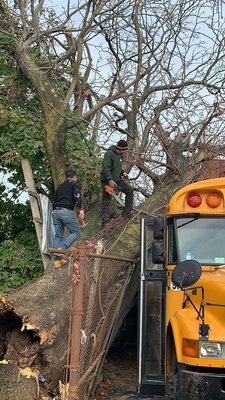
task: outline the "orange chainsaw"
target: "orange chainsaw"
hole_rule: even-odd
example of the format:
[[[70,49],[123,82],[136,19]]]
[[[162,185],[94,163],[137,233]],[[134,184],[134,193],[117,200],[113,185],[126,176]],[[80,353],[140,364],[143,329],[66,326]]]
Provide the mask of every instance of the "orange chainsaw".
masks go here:
[[[118,203],[119,204],[124,207],[124,203],[123,202],[118,195],[118,193],[119,193],[117,189],[108,185],[105,185],[104,189],[106,193],[107,193],[113,197]]]

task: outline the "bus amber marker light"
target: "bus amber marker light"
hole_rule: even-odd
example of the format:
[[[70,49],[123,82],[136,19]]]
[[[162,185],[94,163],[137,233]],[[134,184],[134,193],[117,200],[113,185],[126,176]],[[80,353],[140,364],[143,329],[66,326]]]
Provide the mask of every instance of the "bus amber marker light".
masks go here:
[[[215,193],[211,193],[207,195],[206,200],[207,205],[212,208],[217,208],[221,203],[221,196],[220,198],[219,194]]]
[[[191,207],[195,207],[193,208],[200,206],[202,202],[202,199],[200,194],[195,192],[190,193],[187,197],[187,204]]]
[[[199,355],[199,342],[200,341],[191,339],[183,338],[182,343],[182,353],[184,356],[191,357],[198,357]]]

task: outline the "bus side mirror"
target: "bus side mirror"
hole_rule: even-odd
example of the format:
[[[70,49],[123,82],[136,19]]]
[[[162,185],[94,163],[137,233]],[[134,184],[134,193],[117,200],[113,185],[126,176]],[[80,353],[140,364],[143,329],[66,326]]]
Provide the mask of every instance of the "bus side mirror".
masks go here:
[[[184,289],[191,286],[197,282],[200,278],[202,273],[202,269],[200,264],[195,260],[186,260],[177,264],[174,269],[171,276],[171,279],[174,285],[179,288]]]
[[[155,264],[163,264],[164,260],[164,250],[163,241],[161,240],[153,240],[152,245],[152,263]]]
[[[162,240],[164,237],[164,230],[165,226],[164,217],[157,217],[159,218],[155,218],[153,224],[153,238],[158,240]]]

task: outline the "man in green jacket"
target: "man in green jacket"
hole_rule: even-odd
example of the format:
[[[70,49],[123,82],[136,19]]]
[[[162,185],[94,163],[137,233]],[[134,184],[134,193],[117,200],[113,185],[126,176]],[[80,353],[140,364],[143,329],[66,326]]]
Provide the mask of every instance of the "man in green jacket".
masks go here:
[[[133,189],[126,180],[128,178],[128,174],[122,170],[123,155],[128,148],[127,141],[123,140],[119,140],[116,146],[111,146],[106,152],[103,159],[101,172],[102,192],[102,208],[101,212],[102,220],[102,224],[105,225],[110,219],[110,214],[109,209],[110,205],[111,195],[104,190],[104,186],[108,185],[112,187],[125,194],[125,204],[123,210],[122,215],[128,216],[131,215],[131,211],[133,206]]]

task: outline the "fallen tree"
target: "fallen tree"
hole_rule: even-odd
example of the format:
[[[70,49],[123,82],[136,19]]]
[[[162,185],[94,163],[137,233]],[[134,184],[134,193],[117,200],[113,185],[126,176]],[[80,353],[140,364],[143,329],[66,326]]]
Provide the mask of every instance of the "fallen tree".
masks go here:
[[[47,391],[51,393],[58,393],[59,380],[67,384],[68,376],[67,368],[69,351],[68,346],[70,342],[69,333],[69,327],[71,307],[71,289],[76,288],[79,283],[74,277],[74,264],[78,260],[72,251],[66,265],[58,270],[54,270],[51,264],[42,277],[27,284],[12,292],[8,296],[0,295],[0,335],[2,339],[0,351],[0,396],[1,400],[39,399]],[[92,230],[92,238],[95,245],[100,239],[104,249],[104,255],[110,256],[110,260],[87,257],[86,262],[85,290],[83,303],[84,307],[82,320],[81,341],[82,345],[80,355],[79,380],[105,348],[116,316],[124,295],[124,288],[128,285],[135,267],[135,263],[126,263],[126,258],[136,260],[139,254],[139,227],[140,217],[162,214],[164,207],[172,193],[181,183],[163,187],[152,195],[141,207],[139,212],[129,221],[119,218],[110,224],[107,229],[93,233],[93,226],[87,226],[86,238],[90,240],[88,229]],[[86,395],[91,389],[95,364],[90,371],[93,375],[83,383],[82,379],[79,388],[79,399],[84,399]],[[183,180],[182,184],[192,180],[193,176],[189,173]],[[120,256],[124,261],[117,261]]]

